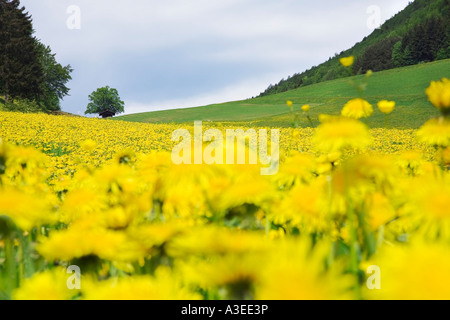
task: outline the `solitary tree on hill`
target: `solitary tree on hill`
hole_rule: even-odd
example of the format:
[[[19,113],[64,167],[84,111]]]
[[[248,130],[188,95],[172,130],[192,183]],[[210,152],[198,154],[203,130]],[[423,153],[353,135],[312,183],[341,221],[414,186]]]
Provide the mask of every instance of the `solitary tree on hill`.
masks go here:
[[[117,90],[108,86],[97,89],[89,97],[89,101],[92,101],[88,105],[85,114],[98,114],[104,118],[113,116],[116,114],[124,112],[124,102],[120,100],[120,98]]]

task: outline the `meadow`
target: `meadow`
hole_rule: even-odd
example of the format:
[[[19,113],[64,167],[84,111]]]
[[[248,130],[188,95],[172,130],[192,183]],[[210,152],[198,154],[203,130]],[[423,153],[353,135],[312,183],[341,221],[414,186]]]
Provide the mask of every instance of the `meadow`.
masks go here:
[[[302,105],[285,95],[283,108],[302,111],[290,113],[290,119],[298,128],[280,127],[280,168],[276,175],[262,176],[259,171],[262,164],[210,165],[174,165],[171,159],[172,131],[182,128],[192,130],[193,123],[158,124],[0,111],[0,298],[7,299],[153,299],[159,300],[230,299],[298,300],[306,299],[448,299],[450,295],[450,185],[450,81],[443,80],[426,84],[416,92],[418,99],[428,100],[426,114],[438,116],[421,124],[419,128],[391,128],[396,117],[403,117],[402,110],[379,91],[380,100],[372,105],[362,98],[340,97],[339,114],[321,115],[319,126],[303,127],[299,124],[314,117],[314,104]],[[216,128],[223,132],[228,128],[236,128],[236,122],[207,122],[205,128]],[[377,111],[382,115],[387,127],[370,128],[367,124]],[[264,125],[239,123],[244,128],[268,128]],[[71,275],[74,266],[81,271],[81,279]],[[365,76],[357,80],[364,84],[371,76]],[[330,95],[336,94],[336,88],[330,87]]]
[[[302,115],[301,105],[309,104],[311,108],[311,116],[315,127],[319,124],[318,115],[323,114],[339,114],[342,107],[349,99],[358,95],[358,91],[348,82],[358,82],[365,76],[359,76],[327,81],[278,94],[251,99],[191,108],[141,113],[116,117],[113,119],[137,122],[160,123],[191,123],[196,120],[226,122],[234,122],[236,126],[243,125],[278,127],[291,127],[293,116],[300,115],[299,124],[303,128],[311,125]],[[448,76],[450,68],[450,59],[373,73],[364,95],[366,100],[373,104],[383,99],[394,100],[397,104],[397,112],[391,115],[389,127],[408,129],[418,129],[426,120],[439,115],[439,111],[429,108],[429,103],[423,92],[432,79],[440,79]],[[373,115],[366,119],[368,126],[381,128],[386,127],[383,114],[375,109]],[[294,115],[286,107],[286,100],[294,101]]]

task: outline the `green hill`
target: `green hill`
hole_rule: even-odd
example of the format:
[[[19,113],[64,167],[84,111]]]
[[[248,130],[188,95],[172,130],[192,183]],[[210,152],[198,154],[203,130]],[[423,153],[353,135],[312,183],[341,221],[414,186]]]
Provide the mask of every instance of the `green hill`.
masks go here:
[[[311,126],[300,109],[303,104],[311,104],[310,114],[316,125],[319,114],[339,114],[345,103],[358,95],[357,90],[349,84],[350,80],[359,81],[362,75],[356,77],[333,80],[320,83],[278,94],[245,100],[192,108],[150,112],[115,117],[116,120],[156,123],[185,122],[192,122],[196,120],[230,122],[245,122],[254,125],[287,127],[292,125],[294,116],[286,105],[286,100],[292,100],[294,104],[294,110],[299,116],[301,126]],[[390,126],[401,128],[417,128],[431,117],[439,114],[429,103],[425,94],[425,90],[432,80],[439,80],[450,75],[450,59],[440,61],[395,69],[375,73],[370,77],[365,97],[368,101],[374,105],[375,112],[366,122],[372,127],[384,127],[384,116],[376,109],[376,103],[383,99],[393,100],[397,102],[396,110],[390,116],[389,122]]]
[[[352,55],[356,57],[356,61],[353,67],[355,73],[364,73],[368,70],[381,71],[399,67],[413,65],[423,62],[430,62],[450,58],[450,25],[447,20],[450,15],[450,0],[414,0],[406,8],[384,23],[380,28],[376,29],[369,35],[349,49],[341,52],[323,63],[301,73],[297,73],[268,87],[260,96],[266,96],[325,81],[342,78],[347,76],[346,72],[340,67],[339,58]]]

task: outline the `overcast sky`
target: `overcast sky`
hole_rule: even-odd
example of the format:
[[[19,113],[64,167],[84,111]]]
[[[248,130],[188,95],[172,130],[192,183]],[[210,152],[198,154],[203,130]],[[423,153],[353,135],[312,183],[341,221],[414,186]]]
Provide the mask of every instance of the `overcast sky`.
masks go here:
[[[69,112],[83,114],[88,102],[88,95],[99,87],[108,85],[117,89],[125,105],[126,114],[131,113],[196,106],[249,98],[258,94],[281,79],[319,64],[338,53],[351,47],[372,32],[379,8],[380,24],[407,6],[409,0],[316,0],[137,0],[127,1],[105,0],[20,0],[33,17],[35,35],[45,44],[50,45],[58,61],[64,65],[70,64],[74,68],[73,79],[67,84],[71,88],[70,95],[62,101],[62,110]]]

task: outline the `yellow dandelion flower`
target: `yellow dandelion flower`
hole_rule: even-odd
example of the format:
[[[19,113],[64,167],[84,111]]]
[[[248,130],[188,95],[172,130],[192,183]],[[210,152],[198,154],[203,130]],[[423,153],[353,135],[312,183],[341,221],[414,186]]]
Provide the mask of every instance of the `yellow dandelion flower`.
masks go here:
[[[58,221],[58,217],[51,209],[51,203],[47,202],[47,199],[37,194],[31,194],[19,191],[19,190],[7,188],[8,189],[0,189],[0,216],[5,215],[11,218],[16,225],[23,231],[29,231],[35,227],[48,224],[53,224]]]
[[[450,79],[444,78],[440,81],[432,81],[430,85],[426,90],[426,93],[430,102],[437,108],[442,112],[447,115],[450,111]]]
[[[103,210],[107,207],[107,199],[104,194],[85,188],[87,189],[77,189],[69,192],[65,198],[61,208],[62,217],[64,222],[69,223],[86,217],[91,215],[96,212]]]
[[[125,149],[116,153],[114,157],[116,163],[119,164],[131,164],[135,163],[136,159],[136,155],[134,151],[130,149]]]
[[[321,233],[326,231],[329,226],[329,221],[323,209],[323,205],[322,200],[325,196],[323,192],[323,186],[319,183],[311,186],[297,185],[288,193],[279,206],[269,215],[269,219],[273,220],[275,224],[298,228],[301,233]]]
[[[380,273],[380,289],[369,290],[365,285],[364,297],[369,299],[384,300],[447,300],[450,296],[450,278],[448,270],[450,270],[450,249],[447,243],[443,244],[439,243],[427,243],[416,241],[407,245],[386,246],[368,263],[379,267]]]
[[[185,225],[180,223],[169,223],[159,224],[153,223],[151,224],[144,224],[132,226],[126,230],[127,235],[146,249],[149,254],[153,254],[153,250],[157,251],[166,246],[174,239],[186,233]]]
[[[6,164],[6,168],[14,170],[22,171],[26,170],[30,172],[37,168],[45,166],[46,156],[36,149],[31,147],[16,146],[14,147],[10,147],[8,151]]]
[[[97,146],[97,144],[94,140],[90,139],[86,139],[88,140],[85,140],[80,143],[80,147],[84,150],[88,152],[91,152],[95,150]]]
[[[200,259],[191,259],[177,265],[177,269],[183,274],[183,278],[189,283],[199,286],[204,289],[215,289],[219,291],[220,299],[231,300],[251,300],[254,296],[254,286],[260,282],[262,267],[266,263],[264,255],[252,254],[247,254],[243,256],[230,255],[218,256],[206,260]]]
[[[353,65],[354,61],[354,56],[350,56],[348,57],[340,58],[340,60],[339,60],[342,66],[343,65],[345,67],[349,67]]]
[[[424,164],[423,153],[418,151],[410,150],[402,152],[399,156],[398,155],[397,162],[398,164],[405,174],[417,174],[422,173],[423,170],[421,170]]]
[[[303,111],[306,112],[310,110],[310,106],[308,105],[303,105],[302,108]]]
[[[303,182],[307,183],[312,181],[315,177],[317,166],[315,159],[312,155],[296,152],[292,152],[291,156],[286,159],[286,161],[281,164],[279,173],[273,177],[277,182],[280,187],[290,187],[291,185]]]
[[[374,184],[382,190],[391,190],[395,185],[400,173],[398,167],[394,165],[394,157],[390,156],[375,154],[367,154],[354,157],[350,159],[343,164],[346,173],[353,177],[352,185],[355,179],[365,184]]]
[[[450,146],[450,120],[442,118],[437,119],[433,119],[428,121],[418,130],[417,134],[418,140],[432,146],[445,147]]]
[[[380,100],[377,105],[380,111],[385,114],[390,114],[394,109],[396,104],[395,101]]]
[[[49,261],[60,260],[67,261],[88,256],[96,256],[102,259],[113,261],[133,262],[138,260],[145,255],[144,249],[137,243],[133,241],[122,232],[113,231],[96,228],[87,228],[74,226],[67,230],[54,232],[47,238],[37,245],[37,251]]]
[[[166,269],[158,269],[156,273],[155,277],[145,276],[137,276],[122,278],[114,278],[103,281],[92,281],[94,280],[84,281],[83,288],[83,300],[199,300],[201,296],[182,286],[181,281],[174,276]]]
[[[67,273],[65,268],[58,267],[52,270],[49,270],[33,275],[33,277],[24,280],[20,287],[13,292],[12,297],[13,300],[70,300],[80,292],[76,289],[70,290],[67,284],[71,274]]]
[[[440,238],[450,240],[450,182],[448,177],[440,179],[436,179],[431,176],[423,176],[412,181],[406,190],[408,195],[408,201],[405,206],[404,210],[412,215],[413,222],[418,230],[418,232],[428,239],[435,239]]]
[[[356,98],[349,101],[344,107],[341,113],[342,115],[350,118],[359,119],[363,117],[366,118],[370,116],[373,112],[373,108],[372,105],[365,100],[360,98]]]
[[[380,192],[376,192],[366,198],[366,206],[365,206],[368,218],[367,221],[371,228],[375,231],[384,225],[396,218],[396,212],[389,200]]]
[[[323,123],[318,127],[314,136],[313,141],[317,146],[320,151],[328,153],[332,152],[341,151],[346,148],[357,149],[364,149],[371,144],[371,139],[369,131],[366,125],[357,120],[345,117],[325,117],[327,118],[320,117]]]
[[[250,232],[239,230],[234,230],[209,226],[210,227],[194,228],[189,232],[173,239],[173,241],[168,245],[168,253],[174,256],[207,255],[220,255],[227,254],[242,255],[253,252],[263,252],[267,249],[268,243],[260,233],[254,232]]]
[[[331,269],[325,270],[325,259],[329,252],[329,246],[322,243],[317,244],[313,250],[311,250],[311,243],[302,239],[302,241],[298,240],[280,241],[276,242],[276,249],[271,252],[268,258],[268,262],[262,266],[263,272],[261,283],[257,284],[255,289],[255,299],[260,300],[332,300],[353,299],[354,295],[351,290],[352,284],[352,277],[343,274],[343,270],[337,261],[334,263]]]

